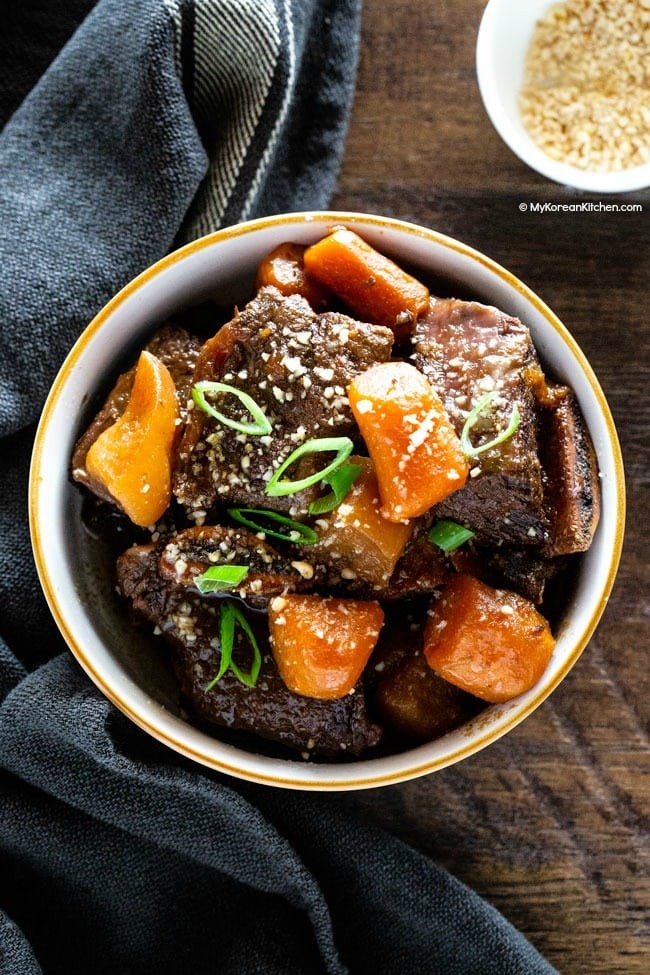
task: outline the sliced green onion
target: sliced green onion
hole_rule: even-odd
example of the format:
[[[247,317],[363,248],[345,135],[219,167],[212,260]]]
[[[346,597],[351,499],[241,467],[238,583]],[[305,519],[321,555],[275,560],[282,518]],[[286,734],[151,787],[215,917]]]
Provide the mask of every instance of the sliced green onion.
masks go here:
[[[217,674],[213,680],[209,683],[205,689],[206,692],[212,689],[217,682],[221,679],[231,665],[231,660],[234,642],[234,625],[233,631],[230,635],[224,630],[223,621],[223,617],[220,617],[220,639],[221,657],[220,666]]]
[[[480,414],[487,408],[498,394],[494,390],[484,396],[472,410],[466,420],[462,430],[460,440],[463,453],[469,457],[474,457],[497,446],[512,436],[519,426],[520,416],[517,404],[514,404],[508,427],[493,440],[475,447],[470,442],[469,435]]]
[[[432,526],[427,535],[428,540],[437,546],[443,551],[448,553],[453,551],[476,534],[474,532],[451,520],[441,520]]]
[[[266,486],[265,493],[273,497],[290,495],[318,483],[344,463],[350,455],[353,449],[353,441],[347,437],[339,438],[326,438],[312,439],[302,444],[291,453],[280,466]],[[310,476],[299,480],[280,480],[285,471],[295,462],[304,456],[314,453],[336,451],[336,455],[333,461],[321,470]]]
[[[234,565],[216,565],[209,568],[203,573],[194,579],[194,583],[201,594],[206,594],[231,588],[241,583],[248,573],[249,569],[248,566]]]
[[[226,511],[235,520],[256,532],[261,532],[269,536],[287,541],[303,544],[312,544],[318,541],[318,534],[309,526],[296,521],[288,517],[275,512],[261,509],[239,508],[230,508]],[[253,518],[248,518],[249,514],[287,527],[289,531],[284,533],[265,527]]]
[[[231,602],[226,602],[221,609],[220,618],[220,627],[221,663],[217,676],[205,687],[205,692],[211,690],[229,668],[240,682],[249,687],[255,687],[260,672],[262,659],[258,643],[247,620],[239,608]],[[249,673],[242,670],[232,659],[235,643],[235,635],[237,624],[241,629],[253,651],[253,659]]]
[[[234,646],[234,635],[235,625],[238,623],[253,650],[253,659],[249,673],[242,671],[234,661],[231,652],[230,668],[239,681],[249,687],[255,687],[260,672],[262,659],[260,650],[257,641],[247,620],[239,608],[228,602],[223,608],[221,614],[221,625],[222,629],[227,625],[229,634],[232,627],[233,637],[232,642]]]
[[[309,504],[309,514],[316,515],[330,512],[340,504],[361,472],[363,466],[351,463],[346,463],[333,471],[322,479],[332,490],[326,495]]]
[[[210,381],[201,381],[192,386],[192,398],[197,407],[229,427],[245,434],[258,435],[268,435],[272,429],[271,424],[260,407],[250,395],[235,387],[223,383]],[[207,395],[212,395],[222,393],[234,395],[251,414],[253,418],[253,422],[246,423],[229,418],[215,408],[208,402]]]

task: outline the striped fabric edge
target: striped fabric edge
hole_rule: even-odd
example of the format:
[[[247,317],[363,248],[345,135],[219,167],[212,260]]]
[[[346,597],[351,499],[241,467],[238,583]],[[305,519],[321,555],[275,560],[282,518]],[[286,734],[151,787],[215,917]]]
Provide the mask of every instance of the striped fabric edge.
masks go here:
[[[290,0],[163,0],[173,24],[175,37],[175,63],[198,131],[209,159],[208,171],[192,204],[178,241],[183,243],[249,216],[276,148],[287,114],[295,81],[295,45]]]

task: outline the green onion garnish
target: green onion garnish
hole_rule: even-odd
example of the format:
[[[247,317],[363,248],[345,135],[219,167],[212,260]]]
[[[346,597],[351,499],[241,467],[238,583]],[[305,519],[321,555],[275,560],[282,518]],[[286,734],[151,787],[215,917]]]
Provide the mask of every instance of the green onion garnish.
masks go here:
[[[210,567],[203,573],[194,579],[194,583],[201,594],[208,594],[213,592],[225,590],[236,586],[243,581],[249,570],[248,566],[234,565],[216,565]]]
[[[310,487],[326,478],[330,473],[340,467],[350,455],[353,449],[353,441],[347,437],[327,438],[312,439],[302,444],[289,455],[276,471],[266,486],[265,493],[270,496],[275,497],[289,495]],[[313,453],[337,451],[334,460],[321,470],[310,476],[299,480],[280,480],[283,473],[296,461],[302,457]]]
[[[326,495],[309,504],[309,514],[317,515],[332,511],[340,504],[361,472],[363,466],[351,463],[345,463],[327,475],[322,479],[332,490]]]
[[[446,553],[452,552],[465,542],[475,536],[474,532],[451,520],[441,520],[432,526],[427,535],[428,540],[437,546]]]
[[[235,520],[256,532],[261,532],[272,537],[292,542],[304,544],[312,544],[318,541],[318,534],[310,527],[278,513],[261,509],[239,508],[230,508],[226,511]],[[278,524],[287,526],[288,532],[282,532],[266,527],[254,519],[261,518]],[[250,515],[256,518],[247,517]]]
[[[517,403],[514,404],[510,420],[507,428],[493,440],[475,447],[470,442],[469,435],[480,414],[489,406],[497,395],[496,391],[491,391],[484,396],[472,410],[466,420],[462,430],[460,440],[463,453],[469,457],[474,457],[497,446],[512,436],[518,428],[520,417]]]
[[[231,665],[231,661],[234,642],[234,626],[229,638],[227,632],[224,633],[224,619],[223,608],[220,617],[220,643],[221,657],[220,666],[216,676],[205,688],[205,692],[209,691],[223,676]]]
[[[240,682],[249,687],[255,687],[260,672],[262,659],[258,644],[250,626],[240,609],[231,602],[226,602],[223,606],[220,613],[220,629],[221,663],[216,677],[206,686],[205,692],[211,690],[229,668]],[[232,658],[235,644],[235,633],[238,624],[253,650],[253,660],[249,672],[242,671]]]
[[[192,386],[192,398],[197,407],[229,427],[245,434],[258,435],[268,435],[272,429],[271,424],[260,407],[251,396],[235,387],[223,383],[210,381],[201,381]],[[229,418],[213,407],[207,400],[207,395],[213,395],[223,393],[234,395],[249,412],[253,418],[253,422],[246,423]]]
[[[229,640],[232,631],[231,647],[234,643],[234,637],[235,625],[238,623],[253,650],[253,659],[249,673],[242,671],[234,661],[231,653],[230,668],[238,679],[247,686],[254,687],[258,678],[262,661],[260,649],[250,626],[240,609],[228,602],[222,609],[220,623],[221,632],[227,635]]]

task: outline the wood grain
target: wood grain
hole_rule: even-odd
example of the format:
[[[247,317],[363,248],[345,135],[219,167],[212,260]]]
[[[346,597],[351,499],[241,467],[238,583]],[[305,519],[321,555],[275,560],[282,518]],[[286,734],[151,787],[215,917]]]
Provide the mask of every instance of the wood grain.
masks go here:
[[[624,453],[628,494],[628,532],[617,583],[599,628],[575,668],[547,702],[504,739],[456,767],[413,782],[355,796],[352,801],[378,821],[431,855],[501,910],[563,974],[588,975],[648,972],[650,965],[650,848],[648,842],[648,809],[650,802],[650,749],[648,739],[650,600],[648,489],[649,398],[650,190],[614,197],[582,193],[551,183],[527,168],[507,149],[489,123],[475,81],[474,46],[484,3],[479,0],[375,0],[365,3],[357,93],[334,207],[388,214],[432,227],[479,248],[516,273],[548,303],[571,330],[594,367],[612,408]],[[641,213],[521,213],[519,203],[584,201],[642,203]]]

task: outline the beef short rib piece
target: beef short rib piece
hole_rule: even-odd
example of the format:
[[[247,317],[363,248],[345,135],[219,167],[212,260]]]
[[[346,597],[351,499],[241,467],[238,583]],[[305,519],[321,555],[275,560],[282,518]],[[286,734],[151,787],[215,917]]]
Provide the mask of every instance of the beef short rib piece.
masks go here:
[[[272,434],[263,437],[239,433],[195,407],[182,437],[174,480],[174,494],[190,516],[200,521],[218,502],[288,512],[293,516],[305,515],[318,490],[317,486],[286,497],[270,498],[264,490],[272,475],[293,450],[311,438],[350,436],[356,428],[347,399],[347,387],[353,378],[372,364],[389,359],[394,336],[390,329],[359,322],[333,311],[317,315],[300,295],[283,296],[275,287],[264,287],[250,303],[204,345],[196,371],[196,381],[208,380],[223,382],[251,395],[272,423]],[[324,467],[324,454],[307,455],[296,463],[288,476],[291,480],[307,477]],[[233,396],[223,398],[217,408],[237,421],[251,421],[247,412]]]
[[[314,571],[312,564],[301,559],[292,561],[283,557],[267,543],[245,529],[219,526],[189,527],[179,532],[165,544],[160,555],[159,570],[162,577],[180,587],[197,589],[196,578],[214,566],[245,565],[249,574],[235,587],[234,592],[257,608],[265,608],[272,596],[303,589],[313,583]]]
[[[408,543],[404,552],[398,561],[391,577],[386,583],[374,585],[357,575],[347,573],[345,568],[333,561],[325,562],[310,555],[315,577],[331,588],[340,596],[349,596],[354,598],[387,601],[407,600],[423,595],[430,595],[446,582],[451,572],[450,566],[440,549],[436,549],[423,535]]]
[[[428,378],[440,396],[459,436],[472,408],[490,391],[497,394],[489,409],[481,415],[471,432],[472,442],[478,444],[492,440],[507,427],[516,403],[521,420],[516,432],[504,442],[472,459],[469,479],[462,489],[450,495],[434,509],[435,517],[452,519],[472,529],[481,544],[521,546],[540,545],[548,540],[548,528],[544,511],[542,471],[538,448],[536,385],[544,379],[528,329],[518,320],[490,306],[453,299],[432,300],[429,311],[417,321],[414,333],[414,363]]]
[[[100,482],[90,476],[86,468],[86,456],[91,446],[104,431],[115,423],[124,413],[129,400],[137,368],[135,364],[131,369],[120,375],[102,407],[75,446],[72,461],[72,476],[74,480],[84,485],[104,501],[114,505],[115,501]],[[195,366],[201,346],[200,341],[184,329],[170,324],[164,326],[155,333],[144,348],[159,359],[168,369],[176,386],[181,418],[187,415],[187,403],[191,388]]]
[[[545,477],[545,503],[548,510],[551,528],[549,541],[545,548],[545,555],[553,557],[586,551],[590,545],[600,517],[600,492],[596,454],[573,392],[565,387],[549,387],[542,402],[540,439],[542,460]]]
[[[118,560],[117,567],[119,592],[131,602],[135,611],[155,625],[172,651],[172,662],[185,700],[195,718],[216,725],[248,732],[314,756],[329,758],[360,755],[380,741],[382,731],[368,716],[364,690],[360,682],[354,693],[337,700],[319,700],[294,694],[284,684],[268,646],[266,616],[261,613],[248,613],[247,618],[257,637],[262,655],[262,666],[256,686],[252,689],[240,682],[229,669],[209,691],[208,686],[217,674],[221,658],[219,639],[219,598],[204,597],[161,576],[160,559],[163,545],[132,546]],[[248,669],[249,663],[245,659],[236,661],[244,669]],[[243,648],[235,646],[234,654],[241,653]]]
[[[564,567],[559,560],[546,557],[540,548],[481,548],[471,544],[450,553],[449,559],[457,571],[470,573],[495,588],[512,590],[535,604],[542,604],[546,583]]]
[[[409,599],[425,594],[430,594],[441,587],[448,580],[451,571],[449,563],[441,549],[429,542],[423,525],[418,525],[396,565],[394,572],[385,590],[374,597],[387,600]]]
[[[412,741],[426,742],[441,736],[463,724],[485,707],[484,703],[444,680],[429,667],[420,648],[410,655],[374,689],[375,704],[383,720],[400,735]]]

